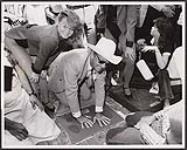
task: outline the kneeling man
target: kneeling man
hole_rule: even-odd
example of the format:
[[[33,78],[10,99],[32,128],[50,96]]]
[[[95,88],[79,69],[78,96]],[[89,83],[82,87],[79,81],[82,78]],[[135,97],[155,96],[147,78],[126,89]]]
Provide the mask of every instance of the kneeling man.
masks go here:
[[[87,128],[91,127],[97,121],[101,127],[110,123],[110,119],[103,115],[103,107],[105,99],[105,80],[106,72],[105,68],[107,63],[118,64],[122,59],[122,57],[113,55],[116,48],[116,44],[111,40],[107,39],[103,37],[98,42],[96,45],[88,44],[87,42],[87,48],[75,49],[71,51],[62,53],[59,55],[51,65],[49,71],[49,78],[48,83],[50,92],[54,93],[56,97],[60,100],[61,104],[59,105],[63,105],[67,104],[70,108],[72,114],[77,120],[81,125],[82,128],[86,127]],[[79,94],[78,90],[81,83],[85,78],[89,77],[94,74],[93,80],[94,82],[96,98],[95,101],[95,108],[96,114],[92,121],[81,113],[80,109],[78,96]],[[57,116],[61,107],[57,108]]]

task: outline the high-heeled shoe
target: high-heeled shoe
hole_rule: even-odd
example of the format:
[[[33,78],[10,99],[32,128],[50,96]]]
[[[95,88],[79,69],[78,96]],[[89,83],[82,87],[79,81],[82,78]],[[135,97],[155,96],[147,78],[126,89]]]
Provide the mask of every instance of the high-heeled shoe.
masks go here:
[[[170,100],[168,99],[164,99],[163,104],[163,109],[168,108],[166,107],[170,106]]]
[[[123,91],[126,96],[131,96],[132,94],[130,89],[128,88],[123,88]]]

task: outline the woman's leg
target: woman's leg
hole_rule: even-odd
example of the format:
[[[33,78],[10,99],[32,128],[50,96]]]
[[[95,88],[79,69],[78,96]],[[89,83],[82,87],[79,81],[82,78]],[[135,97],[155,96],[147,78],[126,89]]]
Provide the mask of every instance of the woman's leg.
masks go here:
[[[174,97],[171,87],[170,82],[169,75],[167,70],[160,70],[159,75],[158,86],[159,84],[159,94],[161,98],[161,100],[163,100],[164,104],[163,108],[164,106],[164,108],[170,105],[170,100],[174,98]]]
[[[22,47],[18,45],[14,39],[11,39],[7,37],[5,37],[5,47],[10,51],[14,58],[18,63],[19,65],[24,71],[28,77],[30,76],[32,72],[31,65],[31,58],[27,52],[27,49]]]
[[[29,82],[29,77],[30,77],[32,73],[31,64],[32,63],[31,58],[27,52],[27,49],[22,47],[18,45],[14,39],[11,39],[7,37],[5,37],[5,48],[9,51],[12,58],[15,59],[15,60],[17,64],[22,70],[25,74]],[[32,88],[35,92],[36,93],[38,93],[38,88],[36,84],[31,82],[30,81],[30,86],[31,84]]]

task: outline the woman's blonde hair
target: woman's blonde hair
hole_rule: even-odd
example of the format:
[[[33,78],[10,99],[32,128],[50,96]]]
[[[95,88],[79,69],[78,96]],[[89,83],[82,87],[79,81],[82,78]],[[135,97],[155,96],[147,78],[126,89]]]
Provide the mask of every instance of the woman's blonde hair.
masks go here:
[[[73,31],[73,32],[72,36],[68,38],[68,43],[72,45],[74,47],[72,48],[82,47],[80,43],[82,43],[82,38],[84,30],[84,28],[83,24],[80,19],[78,15],[73,11],[69,9],[65,9],[65,10],[61,12],[58,16],[58,22],[60,22],[65,16],[67,19],[67,21],[69,26]]]

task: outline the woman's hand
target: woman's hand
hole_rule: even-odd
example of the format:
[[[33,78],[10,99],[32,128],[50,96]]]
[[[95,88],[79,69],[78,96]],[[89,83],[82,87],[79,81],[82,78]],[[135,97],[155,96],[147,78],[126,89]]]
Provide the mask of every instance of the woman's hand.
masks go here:
[[[142,50],[147,44],[146,45],[146,40],[144,39],[139,39],[137,42],[137,46],[138,50]]]
[[[142,38],[143,39],[139,39],[137,42],[138,45],[146,45],[146,40]]]
[[[144,53],[150,51],[151,52],[155,52],[159,51],[158,47],[156,46],[146,46],[140,51]]]
[[[39,82],[40,74],[35,74],[37,73],[32,72],[30,79],[31,82],[35,83]]]
[[[96,113],[96,114],[93,119],[93,123],[99,122],[98,123],[100,127],[103,127],[103,125],[106,126],[109,124],[110,124],[111,120],[102,114],[100,113]]]

